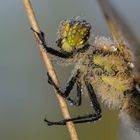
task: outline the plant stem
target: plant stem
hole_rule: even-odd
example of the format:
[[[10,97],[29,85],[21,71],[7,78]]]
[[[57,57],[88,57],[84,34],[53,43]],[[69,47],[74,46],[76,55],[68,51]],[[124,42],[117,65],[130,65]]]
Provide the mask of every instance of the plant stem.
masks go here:
[[[47,69],[49,74],[58,87],[60,87],[60,86],[59,82],[55,73],[55,71],[47,53],[43,50],[43,46],[37,41],[37,42],[37,44],[40,50]],[[32,28],[39,33],[41,32],[40,29],[39,25],[35,16],[35,14],[32,7],[30,0],[23,0],[26,12],[27,12],[27,15]],[[70,115],[67,105],[64,99],[60,95],[56,93],[56,96],[59,102],[60,107],[63,115],[65,119],[69,119],[71,118]],[[79,140],[77,132],[73,123],[74,122],[67,122],[66,125],[68,129],[71,139],[72,140]],[[38,36],[34,33],[34,35],[36,39],[36,40],[39,40]]]
[[[135,59],[134,58],[133,63],[138,67],[135,69],[135,73],[138,77],[140,71],[140,67],[139,63],[140,59],[139,51],[140,53],[139,45],[140,47],[140,42],[129,26],[124,20],[118,13],[115,9],[110,3],[109,0],[98,0],[98,2],[100,6],[104,16],[108,24],[110,31],[112,34],[113,39],[116,41],[123,53],[127,53],[128,47],[130,48],[134,55],[133,55]],[[125,41],[127,41],[127,45],[126,43]]]

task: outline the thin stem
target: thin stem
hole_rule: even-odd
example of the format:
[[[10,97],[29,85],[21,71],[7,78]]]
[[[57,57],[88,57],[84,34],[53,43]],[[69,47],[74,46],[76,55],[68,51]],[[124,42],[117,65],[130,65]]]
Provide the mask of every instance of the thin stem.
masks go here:
[[[112,10],[108,1],[109,0],[98,0],[100,6],[106,20],[108,24],[110,30],[112,34],[113,39],[118,42],[121,47],[122,43],[124,46],[124,40],[123,36],[122,36],[118,25],[116,24],[115,19],[112,14],[112,12],[111,14]]]
[[[44,47],[37,41],[37,44],[40,50],[47,69],[49,74],[50,75],[57,86],[60,87],[60,86],[59,82],[55,73],[55,71],[51,62],[51,61],[48,56],[46,52],[42,49]],[[23,0],[26,12],[27,12],[27,15],[32,28],[36,31],[40,33],[41,32],[40,29],[39,25],[35,16],[35,14],[32,7],[30,0]],[[58,94],[56,94],[56,96],[59,102],[62,113],[65,119],[71,119],[69,111],[66,103],[64,99]],[[71,139],[72,140],[79,140],[75,127],[73,123],[74,122],[68,122],[66,125],[68,129]],[[34,35],[36,39],[37,40],[39,40],[38,36],[34,33]]]
[[[110,23],[111,24],[110,22],[109,26],[110,24],[110,30],[112,30],[112,28],[117,29],[118,28],[119,30],[128,42],[129,44],[127,45],[136,46],[133,48],[137,49],[135,51],[135,53],[138,53],[140,51],[139,46],[140,46],[140,42],[137,37],[134,33],[132,29],[130,28],[132,27],[129,27],[128,23],[124,21],[124,17],[123,19],[118,12],[116,10],[114,6],[109,3],[111,2],[107,2],[110,0],[98,0],[105,16],[107,21],[108,21],[109,24],[109,19],[111,23],[112,21],[113,26],[112,24],[113,27],[111,27]],[[120,37],[117,35],[113,35],[116,36],[118,38]],[[120,32],[119,34],[121,35]]]
[[[108,0],[98,0],[100,6],[106,20],[108,24],[110,30],[112,34],[113,39],[117,42],[120,48],[120,51],[121,49],[123,53],[124,51],[125,49],[126,51],[126,45],[125,40],[122,34],[122,32],[119,25],[116,20],[117,17],[115,16],[116,14],[114,10],[110,4]]]
[[[126,56],[128,56],[130,55],[126,53],[129,51],[126,51],[128,46],[130,46],[129,47],[137,58],[135,59],[133,63],[136,65],[137,65],[137,69],[135,69],[135,74],[139,75],[140,69],[139,60],[140,62],[139,51],[140,53],[139,45],[140,47],[140,42],[133,32],[129,26],[124,20],[118,13],[115,9],[110,3],[109,0],[98,0],[100,6],[106,20],[108,24],[110,30],[112,34],[113,38],[118,44],[123,53],[125,53]],[[127,45],[126,43],[125,41],[127,41]]]

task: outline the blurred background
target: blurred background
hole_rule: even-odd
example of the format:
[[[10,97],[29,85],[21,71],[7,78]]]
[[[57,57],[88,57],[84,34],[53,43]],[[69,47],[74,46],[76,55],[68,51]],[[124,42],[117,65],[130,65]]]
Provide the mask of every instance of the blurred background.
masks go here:
[[[47,82],[46,70],[38,49],[33,38],[33,36],[22,2],[18,0],[10,1],[0,0],[0,44],[1,42],[0,51],[0,140],[45,140],[49,139],[54,140],[61,139],[66,140],[70,139],[69,135],[65,126],[60,126],[48,127],[43,120],[46,115],[49,120],[60,120],[62,117],[54,92]],[[57,28],[60,21],[66,18],[74,16],[80,16],[88,21],[92,24],[94,34],[96,35],[111,36],[99,6],[96,0],[45,0],[31,0],[38,20],[42,29],[45,33],[48,43],[52,47],[56,47],[54,42],[55,42]],[[102,105],[103,111],[102,119],[96,123],[76,125],[80,140],[123,140],[127,139],[139,140],[138,136],[133,135],[123,134],[121,130],[117,111],[111,110]],[[140,0],[111,0],[111,2],[119,12],[124,19],[129,25],[140,40],[140,27],[139,29],[140,21]],[[64,68],[55,64],[56,71],[62,86],[65,87],[65,84],[70,74],[72,66]],[[83,96],[83,105],[79,108],[70,107],[71,114],[73,115],[89,113],[88,98]]]

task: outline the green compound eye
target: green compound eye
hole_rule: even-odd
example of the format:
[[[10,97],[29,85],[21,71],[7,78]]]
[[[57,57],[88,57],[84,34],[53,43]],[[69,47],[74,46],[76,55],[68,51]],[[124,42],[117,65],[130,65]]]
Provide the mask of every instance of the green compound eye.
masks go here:
[[[60,47],[66,51],[71,51],[77,47],[82,45],[88,40],[90,33],[91,25],[84,20],[82,20],[75,18],[70,18],[72,19],[63,20],[65,21],[61,22],[58,32],[58,38],[62,40],[61,45]]]

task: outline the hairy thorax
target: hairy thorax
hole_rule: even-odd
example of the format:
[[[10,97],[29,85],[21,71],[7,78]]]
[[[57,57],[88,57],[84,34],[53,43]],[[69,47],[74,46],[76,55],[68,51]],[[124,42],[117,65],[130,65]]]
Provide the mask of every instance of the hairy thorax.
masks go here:
[[[113,46],[105,48],[103,46],[99,47],[98,46],[94,46],[94,49],[90,50],[88,56],[87,54],[84,63],[89,66],[86,66],[87,77],[90,81],[92,84],[96,93],[96,94],[100,96],[103,102],[104,102],[110,107],[121,107],[123,103],[123,100],[125,92],[130,91],[131,91],[134,86],[134,78],[133,74],[132,65],[131,61],[122,54],[117,48],[118,47]],[[91,54],[92,51],[92,56]]]

